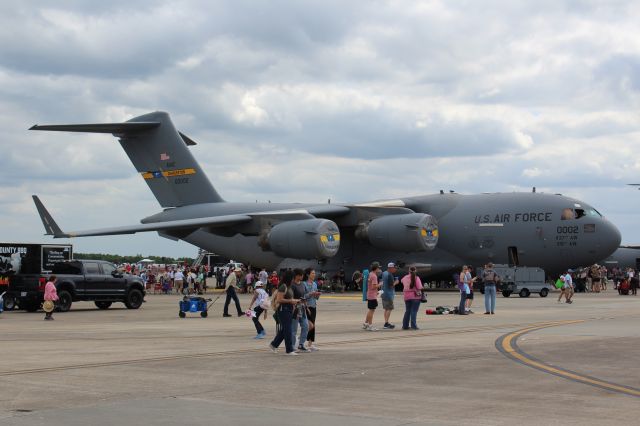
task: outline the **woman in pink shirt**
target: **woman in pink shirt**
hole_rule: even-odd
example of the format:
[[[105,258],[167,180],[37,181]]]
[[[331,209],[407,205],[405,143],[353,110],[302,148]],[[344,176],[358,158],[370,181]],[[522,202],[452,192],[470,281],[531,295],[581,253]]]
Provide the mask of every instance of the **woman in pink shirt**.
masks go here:
[[[409,274],[405,275],[402,279],[404,299],[406,308],[403,319],[403,323],[402,330],[408,330],[410,325],[412,330],[418,330],[417,323],[416,324],[418,310],[420,306],[422,294],[422,284],[420,278],[417,276],[415,267],[410,267]]]
[[[53,305],[51,309],[45,309],[46,314],[44,320],[53,320],[52,314],[55,307],[55,303],[58,299],[57,290],[55,285],[56,279],[57,279],[55,275],[51,275],[45,286],[44,299],[45,305],[49,302]]]
[[[377,294],[379,289],[378,278],[377,274],[378,274],[379,265],[375,262],[371,267],[368,277],[367,284],[367,302],[368,310],[363,328],[364,330],[373,331],[377,331],[377,329],[372,326],[372,322],[374,313],[378,305],[377,298]]]

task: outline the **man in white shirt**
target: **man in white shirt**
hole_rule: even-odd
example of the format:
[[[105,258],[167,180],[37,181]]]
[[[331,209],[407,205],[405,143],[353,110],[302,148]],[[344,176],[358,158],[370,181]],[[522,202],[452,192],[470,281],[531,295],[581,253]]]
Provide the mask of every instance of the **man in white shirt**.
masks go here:
[[[239,317],[244,315],[241,309],[239,300],[236,292],[238,288],[237,284],[241,276],[242,270],[239,268],[235,268],[233,272],[234,273],[230,273],[226,280],[225,284],[226,300],[224,306],[224,310],[223,317],[229,317],[233,316],[228,313],[228,308],[231,301],[233,299],[235,303],[237,311]]]
[[[178,293],[182,292],[183,288],[184,275],[182,271],[181,270],[177,270],[174,274],[174,286],[176,290],[177,294]]]

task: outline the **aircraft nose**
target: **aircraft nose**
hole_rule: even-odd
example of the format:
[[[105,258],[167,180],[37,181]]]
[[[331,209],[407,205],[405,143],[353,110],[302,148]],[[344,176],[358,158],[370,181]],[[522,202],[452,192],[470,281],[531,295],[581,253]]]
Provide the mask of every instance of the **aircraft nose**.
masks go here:
[[[603,259],[609,256],[619,248],[621,241],[621,234],[617,227],[612,223],[606,219],[603,219],[601,225],[602,233],[599,239],[598,250],[601,257]]]

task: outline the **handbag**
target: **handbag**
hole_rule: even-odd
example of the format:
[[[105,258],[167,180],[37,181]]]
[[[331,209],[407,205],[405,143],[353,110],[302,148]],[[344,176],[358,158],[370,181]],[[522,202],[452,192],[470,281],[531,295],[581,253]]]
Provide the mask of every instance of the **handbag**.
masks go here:
[[[420,290],[416,290],[416,296],[419,296],[420,298],[420,303],[427,303],[427,297],[426,293]]]
[[[51,313],[55,309],[55,305],[53,301],[49,300],[48,300],[43,303],[43,311],[47,313]]]

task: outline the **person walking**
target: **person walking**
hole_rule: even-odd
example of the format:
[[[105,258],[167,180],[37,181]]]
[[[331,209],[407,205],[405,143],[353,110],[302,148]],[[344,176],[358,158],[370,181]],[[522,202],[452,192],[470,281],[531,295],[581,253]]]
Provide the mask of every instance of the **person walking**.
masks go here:
[[[45,285],[44,299],[43,308],[45,311],[45,316],[44,320],[54,320],[53,316],[53,312],[55,308],[55,302],[58,300],[57,289],[55,285],[57,278],[55,275],[51,275],[47,281]]]
[[[255,284],[255,289],[250,305],[250,309],[254,311],[255,315],[252,316],[252,320],[256,329],[257,335],[253,338],[258,339],[263,339],[266,335],[264,328],[260,322],[260,315],[264,312],[266,320],[266,308],[269,301],[268,295],[264,289],[262,281],[258,280]]]
[[[422,295],[422,283],[416,272],[416,268],[412,266],[409,270],[409,274],[404,276],[401,281],[403,285],[403,292],[405,304],[405,313],[404,313],[402,329],[407,330],[410,328],[414,330],[418,330],[417,323],[417,313],[420,306]]]
[[[229,275],[225,283],[226,300],[224,306],[224,310],[223,317],[232,317],[228,312],[228,308],[230,303],[233,298],[237,311],[238,316],[244,315],[241,309],[239,300],[236,292],[238,289],[238,282],[241,276],[242,272],[241,268],[236,267]]]
[[[484,269],[482,273],[482,280],[484,284],[484,291],[485,313],[487,315],[495,313],[496,297],[496,289],[499,278],[495,271],[493,269],[493,264],[494,263],[490,262],[486,264]]]
[[[269,346],[272,352],[277,353],[279,345],[284,341],[285,343],[286,355],[298,355],[295,351],[292,341],[292,334],[291,330],[293,307],[300,301],[294,298],[291,286],[293,279],[292,274],[287,274],[278,288],[273,305],[277,315],[278,320],[277,333],[274,339]]]
[[[367,283],[367,289],[366,296],[368,309],[363,327],[364,330],[373,331],[378,331],[372,324],[373,318],[375,311],[378,306],[377,295],[379,288],[378,279],[377,274],[380,268],[378,263],[373,263],[368,274]]]
[[[458,315],[467,315],[466,308],[466,303],[467,295],[470,294],[470,283],[472,282],[472,278],[468,266],[464,265],[459,276],[460,301],[458,309]]]
[[[293,272],[294,277],[291,286],[293,292],[294,298],[300,300],[300,302],[294,309],[292,316],[292,324],[291,328],[292,332],[292,343],[295,348],[296,346],[296,337],[298,326],[299,324],[301,329],[299,339],[297,340],[298,344],[297,349],[298,352],[310,352],[304,345],[307,339],[309,327],[307,316],[307,303],[309,295],[303,280],[304,272],[297,267]]]
[[[318,286],[315,280],[316,273],[314,269],[310,268],[306,268],[303,280],[306,290],[306,294],[308,295],[307,304],[307,317],[309,329],[307,336],[307,349],[310,351],[319,351],[315,344],[317,307],[317,301],[321,294],[318,290]]]
[[[395,263],[391,262],[387,264],[387,270],[382,273],[382,288],[383,292],[381,296],[382,305],[384,310],[384,321],[383,329],[393,329],[396,327],[389,322],[391,312],[394,308],[394,304],[395,286],[398,282],[394,275],[397,271]]]

